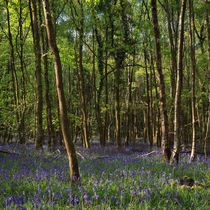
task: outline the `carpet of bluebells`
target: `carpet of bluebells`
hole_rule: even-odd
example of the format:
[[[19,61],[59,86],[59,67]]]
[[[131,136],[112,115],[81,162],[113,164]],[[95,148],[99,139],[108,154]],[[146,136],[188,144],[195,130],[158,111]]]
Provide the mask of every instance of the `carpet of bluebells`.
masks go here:
[[[210,161],[205,161],[203,156],[198,156],[195,162],[189,163],[189,154],[182,154],[179,166],[163,162],[159,152],[146,156],[141,152],[131,152],[121,151],[111,148],[102,149],[96,146],[89,150],[78,148],[76,149],[87,158],[78,157],[81,177],[81,185],[71,185],[69,179],[69,173],[68,162],[65,154],[58,156],[53,156],[46,152],[39,153],[31,152],[24,152],[17,154],[8,154],[0,153],[0,209],[102,209],[150,209],[154,210],[159,209],[210,209]],[[191,187],[179,184],[179,180],[184,176],[188,176],[195,180],[195,184]]]

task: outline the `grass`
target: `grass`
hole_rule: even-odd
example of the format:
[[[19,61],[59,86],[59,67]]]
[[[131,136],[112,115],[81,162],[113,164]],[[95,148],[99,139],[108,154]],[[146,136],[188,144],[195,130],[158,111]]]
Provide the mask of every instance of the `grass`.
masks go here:
[[[79,163],[82,185],[78,186],[71,186],[69,182],[69,172],[67,159],[64,156],[56,160],[46,154],[20,155],[10,154],[0,154],[0,209],[100,209],[184,209],[210,209],[210,162],[205,162],[202,156],[198,156],[195,162],[189,163],[189,155],[182,155],[180,164],[177,166],[162,162],[160,154],[154,154],[143,158],[140,153],[127,154],[109,150],[102,150],[96,147],[92,152],[80,148],[81,152],[86,155],[87,159],[83,160],[79,158]],[[191,187],[183,185],[179,185],[179,180],[185,176],[187,176],[195,180],[195,185]],[[101,156],[105,158],[96,158]]]

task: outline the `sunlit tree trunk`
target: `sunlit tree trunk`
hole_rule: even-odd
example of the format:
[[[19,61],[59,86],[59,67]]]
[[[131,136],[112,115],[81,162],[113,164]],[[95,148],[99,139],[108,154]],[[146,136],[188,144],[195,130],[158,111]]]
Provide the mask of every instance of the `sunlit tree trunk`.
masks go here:
[[[60,113],[62,127],[62,131],[66,149],[69,161],[70,173],[70,178],[72,182],[76,182],[78,181],[80,177],[79,173],[78,164],[76,153],[69,128],[70,125],[69,120],[67,114],[67,110],[64,92],[63,86],[62,71],[62,67],[58,48],[56,42],[56,38],[51,17],[49,1],[47,0],[43,0],[43,7],[48,38],[54,60],[54,64],[56,83],[56,87],[58,96]]]
[[[189,10],[188,19],[189,34],[190,44],[190,50],[191,66],[192,84],[191,83],[192,91],[191,95],[192,111],[192,147],[190,160],[192,161],[195,159],[196,151],[196,128],[195,111],[195,70],[196,66],[195,59],[195,51],[194,36],[194,32],[192,29],[192,23],[195,21],[191,21],[194,16],[193,5],[193,0],[188,0],[189,5],[188,6],[188,12]]]
[[[175,42],[174,41],[171,22],[172,22],[171,15],[170,11],[169,10],[168,0],[165,0],[165,5],[167,16],[168,31],[170,44],[171,54],[171,63],[172,61],[171,70],[171,97],[173,97],[174,99],[175,93],[175,87],[176,83],[175,85],[176,77],[175,79],[176,71],[176,49],[174,45]]]
[[[152,14],[153,25],[155,38],[156,54],[156,62],[158,74],[159,83],[160,93],[160,105],[161,125],[161,136],[162,134],[161,140],[161,144],[163,159],[169,161],[170,159],[171,151],[170,151],[168,135],[168,119],[166,105],[166,100],[165,87],[164,76],[162,70],[161,52],[160,41],[160,34],[158,22],[157,11],[157,4],[156,0],[151,0]]]
[[[181,99],[182,87],[183,67],[182,63],[183,57],[183,52],[184,32],[184,18],[186,6],[186,0],[182,0],[180,16],[179,21],[179,31],[178,42],[177,69],[177,74],[176,91],[175,96],[174,115],[174,142],[173,151],[171,157],[171,163],[175,161],[178,163],[179,161],[180,138],[180,127]]]
[[[169,115],[169,141],[170,147],[173,146],[173,141],[174,137],[173,133],[174,127],[174,121],[173,123],[174,115],[174,102],[176,86],[176,82],[177,64],[176,56],[177,52],[177,45],[176,47],[177,39],[176,30],[175,32],[172,25],[177,24],[172,22],[176,22],[172,16],[169,6],[168,0],[165,0],[165,8],[167,16],[167,22],[169,39],[171,55],[171,66],[170,71],[171,69],[170,81],[171,79],[170,95],[171,99]]]

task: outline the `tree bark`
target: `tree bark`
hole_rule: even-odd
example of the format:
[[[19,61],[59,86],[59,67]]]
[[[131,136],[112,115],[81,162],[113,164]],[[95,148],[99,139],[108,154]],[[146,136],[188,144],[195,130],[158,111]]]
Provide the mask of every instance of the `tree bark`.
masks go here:
[[[173,151],[171,157],[171,163],[175,161],[176,161],[177,164],[179,161],[180,138],[180,118],[181,102],[182,84],[183,68],[182,64],[183,54],[184,32],[184,18],[186,6],[186,0],[182,0],[181,9],[179,20],[179,27],[178,46],[178,50],[177,69],[177,74],[176,91],[175,96],[174,115],[174,144]]]
[[[121,146],[121,128],[120,111],[120,78],[121,70],[122,66],[121,53],[122,52],[118,51],[115,59],[116,64],[115,77],[115,134],[117,146],[119,149]]]
[[[132,90],[133,76],[134,72],[135,60],[135,48],[134,51],[132,63],[132,66],[128,68],[128,97],[127,118],[126,139],[125,143],[127,147],[130,143],[133,137],[133,134],[132,129],[134,125],[133,119],[132,114],[133,116],[133,108],[132,97],[133,99]]]
[[[83,138],[83,142],[85,147],[88,148],[90,147],[89,142],[88,134],[87,117],[86,105],[85,90],[85,80],[83,64],[83,48],[84,30],[84,18],[83,5],[82,1],[78,0],[79,6],[80,4],[81,15],[80,19],[79,38],[79,72],[80,88],[81,107],[82,117],[82,122]]]
[[[195,70],[196,66],[195,55],[195,47],[194,38],[194,34],[192,30],[192,23],[195,21],[192,21],[193,15],[194,17],[193,4],[193,0],[188,0],[189,5],[188,6],[188,13],[189,11],[188,18],[189,32],[190,46],[190,50],[191,66],[192,84],[191,83],[192,90],[191,88],[192,93],[191,94],[192,112],[192,147],[190,160],[191,162],[195,159],[196,153],[196,130],[195,111]]]
[[[6,6],[7,24],[8,32],[9,50],[10,55],[9,60],[9,64],[8,68],[10,72],[11,70],[12,82],[12,86],[13,98],[12,102],[16,108],[17,107],[19,106],[19,88],[18,81],[15,64],[15,57],[14,48],[13,39],[11,31],[10,16],[10,14],[8,4],[8,0],[6,0]],[[15,113],[16,115],[16,119],[18,124],[20,123],[20,119],[18,109]],[[7,137],[7,135],[9,128],[5,133]],[[8,134],[8,139],[10,138],[10,134]],[[19,131],[19,127],[17,130]]]
[[[39,17],[41,28],[40,32],[41,32],[42,53],[43,55],[44,72],[45,90],[45,95],[47,120],[47,124],[48,140],[48,148],[54,150],[54,149],[56,145],[56,141],[55,130],[52,121],[51,102],[50,92],[50,88],[48,72],[48,56],[47,54],[49,49],[48,42],[48,41],[45,28],[42,27],[42,21],[41,4],[41,0],[39,0]]]
[[[207,116],[207,120],[206,131],[204,141],[204,147],[205,159],[207,162],[207,142],[209,142],[209,134],[210,118],[210,93],[209,95],[210,91],[210,84],[208,84],[208,88],[207,92],[209,96],[208,99],[208,103]],[[210,33],[209,16],[209,4],[208,0],[205,1],[206,5],[206,24],[208,40],[208,73],[210,70]]]
[[[172,23],[171,14],[169,10],[168,0],[165,0],[166,11],[167,15],[168,29],[169,38],[171,53],[171,60],[172,64],[171,69],[171,89],[170,94],[173,99],[175,95],[175,90],[176,82],[175,84],[176,78],[176,69],[177,71],[176,66],[176,49],[174,45],[175,41],[174,43],[172,28],[171,21]]]
[[[67,110],[64,92],[63,86],[62,71],[62,67],[58,48],[56,43],[56,39],[55,32],[53,26],[50,10],[49,0],[43,0],[43,7],[48,38],[49,44],[51,48],[53,57],[54,59],[54,64],[56,83],[56,87],[58,96],[60,113],[62,127],[62,131],[66,149],[69,161],[70,175],[70,180],[73,182],[77,182],[80,178],[77,158],[73,142],[72,141],[72,137],[69,128],[70,123],[67,114]]]
[[[104,53],[103,46],[103,42],[102,37],[98,30],[96,24],[95,26],[95,30],[96,38],[98,45],[98,56],[97,54],[98,62],[98,70],[100,75],[100,79],[99,86],[97,93],[96,108],[96,114],[97,118],[98,128],[100,139],[100,144],[101,146],[105,146],[105,138],[103,130],[104,128],[102,116],[101,109],[101,96],[104,85],[104,75],[103,71],[104,71],[103,59]]]
[[[149,144],[152,148],[153,142],[152,129],[151,124],[151,120],[150,116],[151,117],[150,96],[149,79],[149,77],[147,65],[147,55],[145,43],[144,41],[144,59],[146,78],[146,87],[147,103],[147,139],[149,142]]]
[[[20,63],[21,75],[21,86],[22,92],[21,96],[22,102],[22,108],[19,112],[19,116],[20,120],[18,128],[19,140],[20,144],[24,144],[26,140],[25,137],[25,107],[26,109],[25,101],[25,97],[26,93],[25,88],[25,83],[24,66],[24,59],[23,55],[24,45],[23,35],[22,18],[23,20],[22,13],[22,9],[23,11],[22,5],[22,1],[20,0],[19,5],[20,3],[19,12],[19,34],[20,50],[18,54],[19,54]]]
[[[160,34],[158,22],[157,11],[157,4],[156,0],[151,0],[152,14],[153,25],[155,38],[156,54],[156,63],[157,67],[159,84],[160,92],[160,105],[161,125],[161,133],[162,135],[161,140],[161,144],[163,159],[167,161],[171,160],[170,159],[171,151],[170,151],[168,135],[168,119],[166,105],[166,100],[165,87],[164,76],[162,70],[161,52],[160,41]]]
[[[37,86],[38,91],[37,92],[37,109],[36,113],[37,123],[37,130],[35,144],[35,148],[38,149],[42,148],[43,143],[44,139],[43,127],[42,126],[43,121],[42,117],[43,105],[43,91],[42,87],[41,62],[41,54],[40,39],[38,21],[37,4],[36,0],[30,0],[29,3],[31,5],[29,5],[31,12],[32,27],[33,35],[34,46],[35,60],[35,75]]]

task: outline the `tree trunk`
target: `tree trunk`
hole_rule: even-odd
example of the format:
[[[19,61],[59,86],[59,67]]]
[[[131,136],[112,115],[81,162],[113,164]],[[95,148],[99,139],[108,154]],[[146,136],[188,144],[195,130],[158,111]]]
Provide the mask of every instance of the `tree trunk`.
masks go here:
[[[121,146],[121,129],[120,112],[120,83],[121,65],[120,52],[118,52],[115,60],[116,64],[115,77],[115,134],[117,146],[119,149]]]
[[[108,74],[107,76],[108,70],[108,54],[107,47],[104,49],[106,49],[105,54],[105,68],[104,66],[105,70],[105,107],[104,122],[103,137],[105,140],[105,142],[108,137]],[[106,28],[106,44],[108,41],[108,25]]]
[[[206,132],[204,140],[204,147],[205,159],[207,162],[207,140],[209,143],[209,134],[210,118],[210,84],[208,84],[208,88],[207,92],[209,96],[208,99],[207,119]],[[208,0],[206,0],[206,21],[208,41],[208,73],[210,70],[210,33],[209,16],[209,4]]]
[[[133,121],[133,117],[132,116],[133,112],[132,95],[132,89],[133,77],[135,62],[135,50],[134,48],[133,62],[132,60],[133,65],[131,66],[131,70],[129,66],[128,73],[128,99],[127,116],[127,122],[126,140],[125,142],[127,147],[130,143],[132,138],[133,138],[132,133],[133,135],[132,129],[134,125]]]
[[[86,103],[85,94],[85,79],[83,65],[83,48],[84,30],[84,18],[83,5],[82,1],[78,1],[80,6],[81,12],[80,22],[79,35],[79,71],[80,87],[81,108],[82,116],[82,120],[83,138],[83,142],[85,147],[88,148],[90,147],[89,142],[88,134],[87,119]]]
[[[147,56],[145,42],[144,44],[144,59],[146,78],[146,87],[147,103],[147,139],[149,142],[149,144],[152,148],[153,142],[152,129],[151,125],[151,121],[150,117],[151,115],[150,111],[151,113],[150,106],[150,96],[149,91],[150,93],[149,82],[149,77],[147,65]]]
[[[21,94],[22,102],[22,108],[19,112],[20,119],[21,119],[19,123],[18,129],[19,139],[20,144],[24,144],[26,140],[25,137],[25,105],[25,96],[26,92],[25,91],[25,79],[24,70],[23,49],[24,45],[22,23],[22,1],[20,0],[19,17],[19,34],[20,46],[19,57],[20,61],[21,77],[22,95]]]
[[[18,107],[19,103],[19,97],[18,82],[16,70],[15,65],[15,60],[14,49],[12,33],[11,33],[10,16],[8,4],[8,0],[6,0],[6,4],[7,18],[8,36],[9,44],[9,51],[10,55],[9,60],[9,65],[8,69],[11,70],[12,82],[12,89],[14,101],[12,101],[15,107]],[[16,113],[15,111],[17,123],[19,123],[19,114],[17,110]]]
[[[43,27],[41,27],[40,33],[41,32],[42,51],[43,56],[44,72],[45,90],[45,95],[47,120],[47,124],[48,140],[48,148],[54,150],[54,149],[56,145],[56,141],[55,130],[52,121],[51,103],[50,90],[48,71],[48,56],[47,54],[49,49],[47,36],[45,37],[46,32]],[[41,0],[39,0],[39,15],[40,25],[42,26],[42,22],[41,5]]]
[[[62,131],[66,149],[69,161],[70,174],[70,178],[72,182],[77,182],[80,178],[77,158],[73,142],[72,141],[72,137],[69,128],[70,123],[67,114],[67,110],[64,92],[63,86],[62,71],[62,67],[58,48],[56,42],[56,38],[51,16],[50,9],[49,1],[47,0],[43,0],[43,7],[48,38],[49,44],[51,48],[53,57],[54,59],[54,64],[56,83],[56,87],[58,96],[60,113],[61,120],[62,126]]]
[[[163,72],[162,71],[161,51],[160,42],[160,35],[158,22],[157,11],[157,7],[156,0],[151,0],[152,14],[153,25],[155,38],[156,54],[156,62],[158,74],[159,83],[160,93],[160,105],[161,125],[161,132],[162,136],[161,140],[161,144],[163,159],[167,161],[171,160],[170,159],[171,151],[170,151],[168,135],[168,119],[166,105],[165,85]]]
[[[195,50],[194,31],[192,31],[192,23],[195,21],[191,21],[194,16],[193,5],[193,0],[188,0],[189,5],[188,7],[189,11],[188,18],[189,31],[190,47],[191,68],[192,82],[191,86],[192,88],[191,102],[192,104],[192,147],[190,160],[191,162],[195,159],[196,153],[196,129],[195,112],[195,70],[196,66],[195,59]]]
[[[98,127],[98,129],[100,137],[100,144],[101,146],[105,146],[105,137],[103,133],[104,128],[102,116],[101,111],[101,96],[104,84],[104,72],[103,74],[104,69],[103,60],[103,56],[104,54],[102,37],[97,28],[97,26],[95,26],[95,30],[96,38],[98,45],[98,53],[97,57],[98,59],[98,70],[100,75],[100,79],[99,86],[97,93],[96,108],[96,112]]]
[[[179,21],[179,29],[178,46],[178,50],[177,69],[177,76],[176,89],[175,98],[174,117],[174,144],[173,151],[171,157],[171,163],[175,161],[178,163],[179,162],[179,158],[180,140],[180,118],[181,102],[182,82],[183,69],[182,62],[183,56],[183,52],[184,32],[184,18],[186,6],[186,0],[182,0],[180,16]]]
[[[38,19],[37,8],[37,4],[36,0],[30,0],[29,3],[31,5],[29,5],[31,13],[32,27],[34,44],[35,62],[35,75],[37,86],[38,91],[37,94],[37,110],[36,114],[37,120],[37,132],[36,136],[35,145],[36,149],[38,149],[42,148],[43,142],[44,140],[42,123],[43,119],[42,120],[43,103],[43,99],[42,94],[43,96],[42,84],[41,65],[41,56],[40,39],[39,32]]]
[[[171,60],[172,64],[171,69],[171,89],[170,94],[171,92],[170,96],[171,95],[170,97],[174,98],[175,94],[175,84],[176,86],[175,82],[176,78],[175,79],[176,71],[176,49],[174,45],[174,42],[173,35],[171,22],[172,22],[171,18],[171,14],[169,10],[168,0],[165,0],[166,11],[167,15],[168,29],[169,39],[170,43],[171,55]]]

